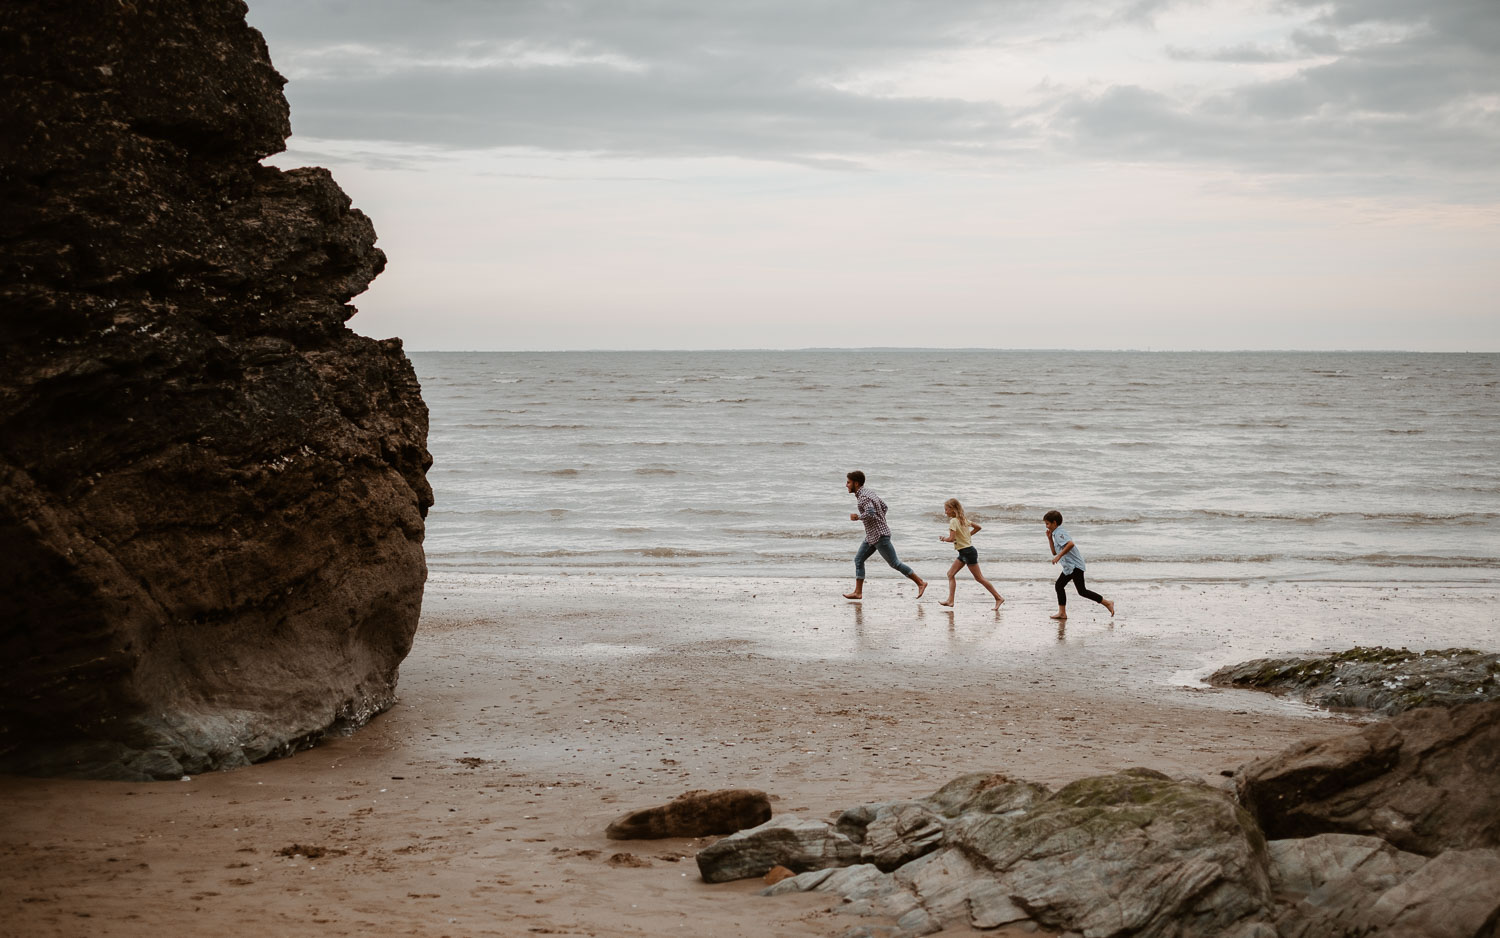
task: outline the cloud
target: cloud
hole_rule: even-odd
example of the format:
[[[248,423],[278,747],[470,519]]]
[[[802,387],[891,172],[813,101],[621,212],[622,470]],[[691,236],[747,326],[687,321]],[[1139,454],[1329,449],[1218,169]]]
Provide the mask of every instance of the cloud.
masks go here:
[[[762,0],[729,4],[681,0],[620,4],[609,0],[451,1],[436,5],[405,0],[253,0],[250,21],[266,32],[276,64],[288,74],[294,127],[299,135],[453,149],[511,148],[630,157],[730,156],[846,170],[896,155],[923,154],[995,170],[1017,160],[1062,159],[1201,163],[1252,173],[1349,173],[1375,187],[1427,177],[1444,192],[1491,190],[1497,182],[1488,157],[1500,142],[1500,5],[1491,0],[1284,0],[1226,15],[1222,4],[1166,2],[919,0]]]

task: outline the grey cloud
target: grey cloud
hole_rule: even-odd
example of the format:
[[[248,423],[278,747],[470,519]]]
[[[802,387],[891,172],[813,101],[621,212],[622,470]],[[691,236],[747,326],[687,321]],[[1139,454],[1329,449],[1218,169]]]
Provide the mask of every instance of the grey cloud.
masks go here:
[[[916,57],[997,47],[1020,40],[1050,42],[1130,21],[1148,23],[1176,0],[1051,4],[1033,0],[905,0],[898,2],[787,0],[729,3],[670,0],[626,4],[602,0],[445,0],[252,0],[251,23],[266,31],[275,61],[298,77],[286,88],[298,135],[467,148],[507,146],[641,156],[738,156],[846,169],[878,154],[907,151],[965,154],[993,162],[1021,151],[1054,158],[1205,162],[1262,173],[1347,172],[1382,188],[1454,172],[1471,176],[1441,184],[1495,189],[1494,170],[1484,164],[1500,142],[1500,117],[1477,102],[1500,93],[1500,4],[1492,0],[1283,0],[1315,19],[1283,40],[1214,50],[1165,49],[1168,60],[1306,65],[1287,77],[1248,83],[1212,96],[1122,85],[1098,93],[1049,88],[1047,103],[1030,109],[954,99],[895,99],[839,89],[840,80]],[[509,65],[481,60],[499,50],[532,57]],[[333,54],[339,44],[374,52]],[[1395,39],[1371,42],[1379,29]]]
[[[1305,51],[1298,49],[1276,49],[1247,44],[1213,51],[1192,50],[1169,45],[1166,50],[1169,58],[1181,61],[1208,61],[1243,64],[1269,63],[1302,60],[1308,57]]]
[[[1320,20],[1328,34],[1306,33],[1292,38],[1304,46],[1340,50],[1334,61],[1305,67],[1289,77],[1255,83],[1200,101],[1178,101],[1141,88],[1117,88],[1103,94],[1073,100],[1059,110],[1059,123],[1078,152],[1134,160],[1201,160],[1253,172],[1294,174],[1337,173],[1375,189],[1407,188],[1452,198],[1500,199],[1493,155],[1500,147],[1500,115],[1478,103],[1500,94],[1500,44],[1484,37],[1500,38],[1500,3],[1453,0],[1417,5],[1389,0],[1335,3]],[[1380,25],[1400,38],[1362,44],[1348,30]]]

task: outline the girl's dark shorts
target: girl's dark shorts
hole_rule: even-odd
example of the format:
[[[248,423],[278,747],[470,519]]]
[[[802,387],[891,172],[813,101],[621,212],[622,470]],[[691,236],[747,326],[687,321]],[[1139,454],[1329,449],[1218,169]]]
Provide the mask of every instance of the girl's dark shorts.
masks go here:
[[[972,546],[963,548],[958,551],[958,558],[964,565],[973,565],[978,563],[978,559],[977,548]]]

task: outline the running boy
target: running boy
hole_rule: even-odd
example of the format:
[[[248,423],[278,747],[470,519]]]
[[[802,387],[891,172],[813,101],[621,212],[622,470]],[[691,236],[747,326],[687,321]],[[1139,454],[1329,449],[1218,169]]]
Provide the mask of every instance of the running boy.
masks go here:
[[[1088,589],[1085,584],[1085,562],[1073,541],[1061,526],[1063,518],[1060,512],[1052,510],[1045,513],[1043,518],[1047,533],[1052,564],[1062,564],[1062,572],[1054,584],[1059,605],[1058,612],[1049,618],[1061,620],[1067,618],[1065,586],[1071,579],[1074,583],[1079,595],[1103,605],[1113,617],[1115,613],[1115,603]]]

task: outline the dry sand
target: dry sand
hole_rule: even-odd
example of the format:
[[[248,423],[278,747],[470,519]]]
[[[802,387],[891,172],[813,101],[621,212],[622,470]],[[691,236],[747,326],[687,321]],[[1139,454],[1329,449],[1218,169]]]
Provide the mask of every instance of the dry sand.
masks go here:
[[[1227,785],[1221,772],[1307,736],[1342,731],[1350,721],[1259,694],[1192,687],[1192,673],[1263,654],[1380,643],[1444,648],[1486,633],[1494,589],[1200,585],[1119,588],[1120,617],[1080,601],[1064,630],[1052,622],[1049,588],[996,583],[1010,601],[994,614],[976,584],[961,582],[957,610],[940,608],[941,582],[917,605],[910,584],[888,577],[871,579],[863,604],[839,599],[847,580],[452,576],[431,582],[418,643],[401,670],[401,703],[353,736],[250,769],[150,784],[0,778],[0,932],[14,936],[361,935],[834,936],[857,923],[823,895],[759,898],[759,880],[714,886],[701,883],[691,856],[704,840],[609,842],[602,831],[615,816],[696,789],[755,787],[771,793],[776,811],[822,817],[861,802],[924,795],[958,774],[985,769],[1052,784],[1137,765]]]

